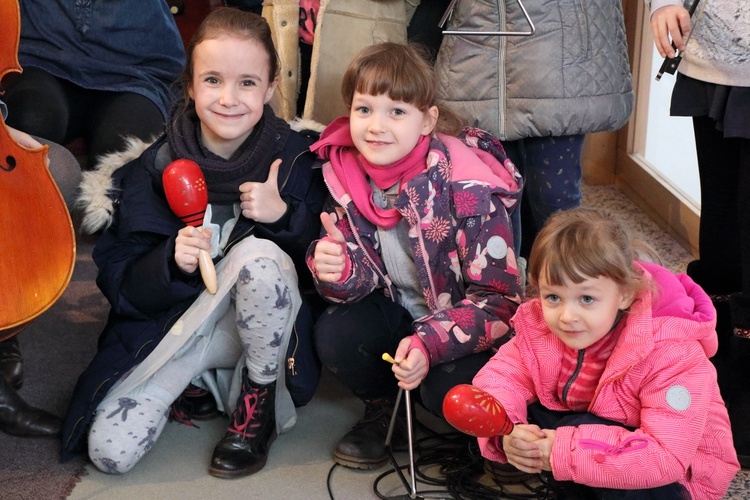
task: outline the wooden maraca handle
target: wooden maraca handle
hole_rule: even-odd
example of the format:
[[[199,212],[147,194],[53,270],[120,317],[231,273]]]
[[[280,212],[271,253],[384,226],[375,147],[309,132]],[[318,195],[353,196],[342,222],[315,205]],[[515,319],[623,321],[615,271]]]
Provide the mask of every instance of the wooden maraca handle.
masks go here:
[[[202,249],[201,248],[198,259],[199,267],[203,281],[207,291],[212,295],[217,293],[218,287],[218,282],[217,275],[214,264],[208,252]]]
[[[443,402],[442,409],[444,418],[454,427],[464,433],[477,437],[490,437],[510,434],[514,427],[502,405],[489,393],[470,384],[461,384],[452,388],[446,395]]]

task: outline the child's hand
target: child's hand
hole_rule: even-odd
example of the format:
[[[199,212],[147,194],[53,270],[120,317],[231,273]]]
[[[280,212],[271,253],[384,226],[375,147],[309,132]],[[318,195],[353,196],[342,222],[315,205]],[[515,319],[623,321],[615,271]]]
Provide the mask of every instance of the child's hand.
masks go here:
[[[549,455],[551,452],[551,442],[545,444],[544,440],[547,439],[547,433],[552,432],[552,439],[554,439],[554,431],[545,431],[541,429],[536,425],[524,424],[516,424],[511,434],[502,437],[502,441],[503,449],[509,462],[517,468],[522,471],[535,474],[545,470],[551,470],[549,467]]]
[[[668,57],[672,58],[676,55],[670,41],[670,37],[676,47],[682,52],[685,48],[685,38],[690,33],[691,27],[690,16],[687,10],[681,6],[666,6],[659,9],[652,14],[651,19],[652,32],[657,50],[662,57]]]
[[[27,133],[26,133],[6,125],[12,139],[19,145],[25,148],[30,149],[38,149],[44,146]],[[47,155],[45,158],[47,166],[49,166],[49,158]]]
[[[323,226],[327,233],[327,237],[320,240],[316,245],[313,257],[313,264],[315,268],[315,272],[319,280],[325,282],[337,282],[341,280],[342,274],[346,266],[346,260],[345,239],[342,233],[335,225],[329,213],[323,212],[320,217]]]
[[[188,274],[195,272],[198,267],[198,257],[201,249],[210,253],[211,249],[210,241],[212,233],[211,228],[206,228],[201,231],[197,228],[190,226],[186,226],[179,231],[175,243],[175,261],[178,267],[183,271]]]
[[[412,342],[411,337],[406,337],[399,342],[394,358],[395,363],[392,366],[392,370],[399,381],[398,385],[405,390],[411,390],[418,387],[429,371],[428,362],[421,350],[416,348],[409,350]]]
[[[281,198],[278,188],[278,173],[281,159],[276,159],[270,167],[268,177],[265,183],[253,182],[247,182],[240,185],[239,189],[241,193],[240,197],[242,213],[243,216],[261,223],[272,223],[277,221],[286,213],[287,205]]]

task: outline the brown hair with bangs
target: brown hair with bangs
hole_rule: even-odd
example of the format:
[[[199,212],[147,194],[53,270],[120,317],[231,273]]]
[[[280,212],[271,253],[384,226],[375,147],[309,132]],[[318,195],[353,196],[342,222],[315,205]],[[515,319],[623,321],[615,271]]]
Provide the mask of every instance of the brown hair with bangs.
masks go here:
[[[384,42],[367,47],[358,53],[345,71],[342,82],[342,96],[347,107],[351,108],[354,92],[375,96],[386,95],[392,100],[408,103],[425,113],[431,106],[437,106],[439,113],[435,131],[456,136],[466,122],[437,98],[437,81],[433,68],[427,61],[425,49],[415,44],[404,45],[390,42]]]
[[[232,37],[254,41],[262,47],[268,56],[269,73],[268,77],[270,83],[277,77],[279,70],[279,58],[272,38],[270,26],[262,16],[235,8],[227,7],[219,7],[208,14],[193,35],[186,49],[186,64],[177,82],[186,107],[190,101],[188,90],[192,84],[194,67],[193,54],[197,45],[206,40],[219,38],[223,36]]]
[[[642,274],[634,267],[634,260],[641,255],[652,261],[659,261],[656,252],[645,244],[640,242],[632,242],[624,227],[612,214],[602,210],[581,207],[554,213],[547,221],[533,243],[528,266],[529,296],[537,296],[540,276],[551,285],[562,286],[567,282],[580,283],[589,278],[607,277],[626,290],[635,293],[647,288],[651,288],[652,284],[642,279]]]

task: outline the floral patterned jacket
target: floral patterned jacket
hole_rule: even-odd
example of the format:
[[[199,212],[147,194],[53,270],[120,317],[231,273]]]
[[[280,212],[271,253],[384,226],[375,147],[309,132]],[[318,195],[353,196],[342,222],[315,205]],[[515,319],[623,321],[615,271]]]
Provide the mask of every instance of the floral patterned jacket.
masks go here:
[[[458,138],[439,134],[431,138],[426,169],[408,182],[396,199],[395,206],[409,224],[409,238],[420,282],[431,314],[415,320],[414,327],[428,349],[432,366],[501,345],[508,339],[509,321],[521,302],[522,288],[514,248],[510,213],[518,208],[522,183],[521,176],[506,155],[498,140],[485,131],[466,127]],[[323,174],[331,195],[326,207],[346,239],[351,272],[347,278],[335,283],[315,281],[318,292],[329,301],[339,303],[356,302],[378,289],[396,301],[398,297],[382,259],[377,227],[362,216],[329,164],[323,165]],[[310,246],[307,256],[308,267],[314,272],[313,257],[316,241]]]

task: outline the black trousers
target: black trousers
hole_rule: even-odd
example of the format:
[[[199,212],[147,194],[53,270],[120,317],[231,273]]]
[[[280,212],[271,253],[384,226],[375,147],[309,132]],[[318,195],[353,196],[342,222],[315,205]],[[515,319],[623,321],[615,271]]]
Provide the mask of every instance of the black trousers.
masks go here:
[[[398,391],[397,380],[391,370],[391,365],[381,359],[384,352],[393,355],[400,340],[413,333],[412,318],[408,311],[377,290],[359,302],[353,304],[331,305],[319,318],[315,327],[315,341],[318,354],[324,367],[330,370],[336,378],[362,400],[370,400],[382,398],[394,399]],[[427,376],[413,394],[413,398],[434,414],[442,416],[442,403],[446,393],[454,386],[463,383],[470,383],[477,372],[493,355],[488,351],[471,355],[454,361],[431,367]]]
[[[161,135],[164,130],[164,120],[158,105],[140,94],[84,89],[66,80],[58,78],[38,68],[29,67],[11,80],[3,97],[8,107],[8,125],[30,134],[63,145],[79,137],[83,137],[87,146],[87,168],[93,168],[98,156],[124,149],[124,136],[132,136],[147,141]]]
[[[550,472],[543,472],[546,481],[553,484],[567,498],[607,500],[690,500],[689,492],[679,482],[647,489],[635,490],[623,490],[585,486],[571,482],[554,480]],[[620,423],[601,418],[590,413],[562,412],[553,411],[546,408],[538,402],[528,406],[528,420],[544,429],[556,429],[563,426],[571,426],[576,427],[580,425],[591,424],[612,425],[626,427]]]

